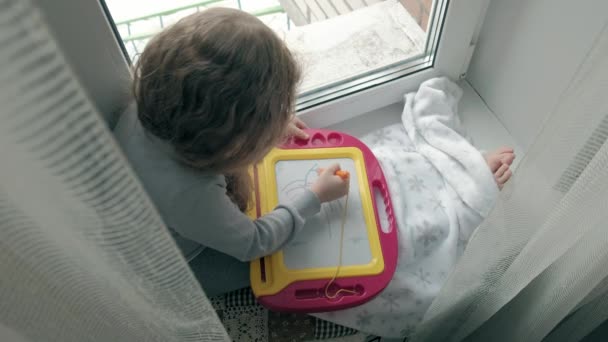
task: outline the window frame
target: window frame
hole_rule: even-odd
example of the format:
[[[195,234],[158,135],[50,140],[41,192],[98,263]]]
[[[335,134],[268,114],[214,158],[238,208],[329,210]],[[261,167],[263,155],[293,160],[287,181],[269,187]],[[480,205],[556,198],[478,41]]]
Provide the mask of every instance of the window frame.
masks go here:
[[[420,84],[426,80],[434,77],[445,76],[455,80],[464,78],[470,62],[483,21],[490,0],[477,0],[459,1],[451,0],[448,4],[444,19],[442,30],[432,66],[425,69],[388,82],[371,87],[353,94],[342,97],[302,111],[298,111],[297,115],[312,126],[323,127],[335,124],[398,102],[402,102],[405,93],[417,89]]]
[[[87,92],[112,126],[116,120],[117,112],[121,111],[128,103],[131,78],[129,60],[123,53],[120,37],[116,31],[114,25],[106,15],[105,4],[97,0],[56,0],[51,2],[43,0],[34,0],[41,10],[64,52]],[[333,99],[328,98],[317,101],[311,106],[298,111],[297,115],[312,126],[322,127],[337,123],[403,100],[403,93],[416,89],[423,80],[443,75],[453,79],[458,79],[464,76],[471,58],[484,15],[490,0],[447,0],[447,6],[439,39],[434,57],[427,67],[414,73],[402,75],[398,78],[390,80],[390,76],[377,78],[369,82],[358,85],[355,93],[344,92],[343,96]]]

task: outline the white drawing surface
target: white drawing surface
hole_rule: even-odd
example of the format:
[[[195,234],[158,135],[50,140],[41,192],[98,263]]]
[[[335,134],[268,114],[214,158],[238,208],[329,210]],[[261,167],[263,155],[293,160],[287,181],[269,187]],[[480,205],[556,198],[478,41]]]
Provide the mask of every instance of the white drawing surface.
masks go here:
[[[372,258],[365,220],[363,213],[360,192],[360,185],[356,176],[355,161],[349,158],[338,158],[336,159],[302,160],[284,160],[276,163],[275,170],[279,203],[289,203],[312,185],[317,178],[317,169],[328,167],[334,163],[339,163],[341,168],[351,173],[347,213],[345,224],[342,258],[342,266],[369,264]],[[309,219],[303,228],[290,242],[283,250],[285,266],[290,269],[300,269],[330,267],[337,267],[339,260],[342,217],[346,199],[342,199],[322,204],[320,213]]]

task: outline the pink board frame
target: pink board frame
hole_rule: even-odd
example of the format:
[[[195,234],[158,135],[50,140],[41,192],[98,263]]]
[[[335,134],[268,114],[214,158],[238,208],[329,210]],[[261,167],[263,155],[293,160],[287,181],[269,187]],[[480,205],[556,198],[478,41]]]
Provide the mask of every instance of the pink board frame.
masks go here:
[[[359,140],[347,134],[335,131],[316,129],[308,129],[309,140],[293,139],[281,145],[281,149],[299,149],[345,147],[356,147],[362,151],[368,179],[368,185],[371,191],[375,217],[384,261],[384,271],[377,275],[337,278],[328,291],[334,293],[341,288],[357,291],[356,295],[346,294],[330,299],[325,296],[325,288],[329,279],[299,281],[292,283],[276,294],[257,297],[259,303],[273,311],[286,312],[301,312],[306,313],[336,311],[360,305],[374,298],[386,287],[392,278],[396,268],[398,256],[398,246],[396,222],[388,188],[384,175],[377,160],[369,148]],[[388,221],[388,232],[384,232],[381,227],[374,189],[378,189],[383,198]]]

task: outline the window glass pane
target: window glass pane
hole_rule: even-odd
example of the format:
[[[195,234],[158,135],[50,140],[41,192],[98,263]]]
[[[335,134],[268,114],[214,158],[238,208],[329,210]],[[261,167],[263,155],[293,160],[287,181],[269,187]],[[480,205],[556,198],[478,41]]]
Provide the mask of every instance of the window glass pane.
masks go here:
[[[134,63],[151,36],[163,28],[192,13],[215,6],[238,8],[255,15],[283,38],[302,64],[304,71],[304,77],[300,90],[300,105],[307,103],[319,103],[318,98],[333,98],[405,75],[431,66],[447,1],[442,0],[216,0],[104,0],[128,55]]]

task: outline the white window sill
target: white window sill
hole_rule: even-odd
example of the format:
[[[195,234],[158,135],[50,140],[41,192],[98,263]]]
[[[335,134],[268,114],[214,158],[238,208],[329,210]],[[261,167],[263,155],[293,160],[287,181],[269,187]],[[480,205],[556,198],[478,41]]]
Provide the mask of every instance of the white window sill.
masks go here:
[[[459,84],[463,89],[464,93],[459,106],[459,112],[464,126],[478,149],[489,151],[504,146],[508,146],[514,148],[517,157],[514,163],[514,169],[524,156],[524,151],[504,126],[488,108],[483,101],[471,86],[465,80]],[[344,132],[354,136],[359,137],[386,126],[401,122],[400,118],[403,108],[403,102],[398,102],[364,114],[327,127],[326,128]]]

